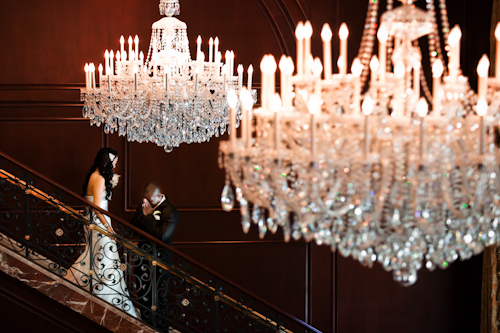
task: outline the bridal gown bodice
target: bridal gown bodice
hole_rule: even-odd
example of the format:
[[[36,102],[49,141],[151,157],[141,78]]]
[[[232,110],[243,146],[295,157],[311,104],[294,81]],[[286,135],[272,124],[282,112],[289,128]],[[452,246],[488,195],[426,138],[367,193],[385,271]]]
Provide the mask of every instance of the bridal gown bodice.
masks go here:
[[[101,202],[97,205],[101,208],[107,211],[108,211],[108,201],[106,198],[106,193],[104,193],[102,197]],[[99,218],[95,217],[94,220],[94,222],[97,226],[105,228],[102,224],[101,220]],[[94,203],[93,196],[85,196],[85,199],[89,201]],[[108,216],[104,216],[107,222],[110,223],[110,219]]]
[[[119,248],[116,241],[101,233],[95,229],[84,226],[84,230],[86,245],[85,250],[75,262],[70,270],[68,279],[122,310],[135,317],[137,316],[127,288],[124,273],[121,268],[127,267],[122,264],[120,259]],[[101,229],[106,230],[106,228],[92,210],[88,209],[91,213],[85,217],[90,220],[90,216],[92,216],[92,224]],[[104,192],[103,198],[99,204],[99,207],[107,211],[108,207],[108,201]],[[93,202],[93,196],[85,196],[88,201]],[[104,215],[108,224],[111,224],[111,219]]]

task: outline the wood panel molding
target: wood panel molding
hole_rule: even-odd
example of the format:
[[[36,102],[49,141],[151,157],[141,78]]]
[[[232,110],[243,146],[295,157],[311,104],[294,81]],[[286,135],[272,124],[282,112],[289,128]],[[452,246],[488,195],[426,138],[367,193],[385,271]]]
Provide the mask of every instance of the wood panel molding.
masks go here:
[[[302,1],[298,0],[255,0],[269,24],[282,54],[293,55],[295,48],[295,41],[294,34],[296,22],[306,20],[307,18],[305,7]]]

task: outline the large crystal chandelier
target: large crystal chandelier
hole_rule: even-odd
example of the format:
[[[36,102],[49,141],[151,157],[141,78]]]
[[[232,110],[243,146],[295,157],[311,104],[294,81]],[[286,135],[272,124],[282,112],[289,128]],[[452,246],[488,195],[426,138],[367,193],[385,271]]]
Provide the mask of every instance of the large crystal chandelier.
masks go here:
[[[201,36],[197,41],[197,53],[196,60],[191,60],[186,24],[172,16],[180,14],[179,0],[160,0],[160,14],[167,16],[153,24],[151,40],[147,57],[139,50],[139,36],[128,38],[128,50],[125,49],[125,40],[123,35],[120,40],[121,47],[119,51],[105,51],[105,65],[99,65],[99,82],[96,82],[96,66],[92,63],[85,65],[86,79],[86,88],[81,90],[81,98],[84,103],[83,116],[90,119],[91,125],[104,126],[105,133],[112,133],[116,131],[130,141],[153,142],[162,147],[168,152],[182,143],[203,142],[208,141],[212,137],[224,134],[229,123],[229,110],[226,97],[227,90],[231,89],[239,94],[243,83],[243,66],[239,64],[235,77],[234,52],[227,50],[223,64],[218,38],[210,38],[208,57],[201,49]],[[253,69],[248,67],[248,86],[251,91]],[[240,112],[238,108],[237,123],[239,125]]]
[[[460,68],[460,30],[458,26],[449,31],[445,0],[440,1],[442,24],[448,55],[448,65],[446,69],[440,47],[439,33],[433,1],[427,0],[427,12],[416,7],[408,0],[394,9],[390,0],[386,12],[382,15],[380,27],[376,26],[378,1],[370,0],[361,51],[348,74],[347,55],[348,28],[344,23],[340,28],[339,74],[332,74],[331,47],[332,31],[326,23],[321,34],[324,46],[323,63],[309,53],[312,28],[309,22],[297,25],[297,63],[283,55],[278,65],[272,56],[265,56],[261,63],[263,80],[262,107],[253,111],[254,121],[243,119],[244,136],[238,138],[231,132],[231,140],[220,143],[220,164],[226,171],[226,182],[221,198],[223,209],[232,210],[236,199],[240,204],[242,228],[246,233],[254,222],[262,238],[268,230],[274,234],[281,225],[286,240],[303,238],[327,245],[346,257],[351,256],[370,268],[376,260],[404,286],[416,283],[418,270],[424,265],[430,270],[446,267],[459,258],[463,260],[482,252],[485,246],[499,242],[500,188],[499,150],[495,145],[495,133],[500,113],[500,66],[496,71],[497,78],[488,78],[489,61],[485,55],[478,64],[479,85],[477,94],[472,91]],[[432,66],[432,94],[426,84],[422,68],[422,55],[417,40],[426,34],[429,38],[429,53]],[[276,94],[273,79],[278,66],[281,72],[281,93]],[[244,114],[252,114],[251,100],[243,94]],[[379,57],[371,56],[376,34],[379,42]]]

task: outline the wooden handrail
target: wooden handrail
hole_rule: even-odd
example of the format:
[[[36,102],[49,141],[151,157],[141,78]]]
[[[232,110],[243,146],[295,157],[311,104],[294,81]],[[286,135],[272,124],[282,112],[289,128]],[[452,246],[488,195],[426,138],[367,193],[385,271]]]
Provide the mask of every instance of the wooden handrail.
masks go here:
[[[215,272],[170,246],[113,214],[88,201],[72,191],[46,177],[0,151],[0,156],[55,187],[65,192],[85,205],[109,217],[113,220],[123,225],[132,230],[144,238],[175,254],[185,260],[199,267],[215,277],[266,306],[281,315],[313,332],[320,333],[320,331],[297,318],[278,308],[233,282]],[[158,266],[177,275],[182,277],[187,281],[208,292],[217,294],[220,300],[225,300],[227,304],[234,305],[251,312],[253,318],[263,320],[267,323],[277,326],[277,324],[268,320],[265,316],[252,310],[228,296],[217,291],[212,287],[182,271],[169,267],[163,263],[157,262]],[[0,170],[0,177],[4,179],[10,178],[15,183],[28,190],[30,194],[34,195],[47,202],[55,205],[62,211],[75,217],[89,226],[90,222],[81,216],[78,211],[62,203],[55,198],[30,185],[27,185],[26,182],[12,175],[4,170]],[[127,248],[135,252],[137,248],[127,240],[121,240],[121,243]],[[96,230],[105,235],[112,236],[107,230],[94,226]],[[154,258],[149,255],[140,254],[145,257],[153,263]]]

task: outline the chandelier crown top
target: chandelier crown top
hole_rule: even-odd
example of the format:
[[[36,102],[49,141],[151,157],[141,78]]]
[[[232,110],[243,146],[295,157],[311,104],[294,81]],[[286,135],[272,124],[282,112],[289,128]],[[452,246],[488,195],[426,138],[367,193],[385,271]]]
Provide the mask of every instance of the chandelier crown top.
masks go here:
[[[381,24],[385,24],[386,28],[388,29],[389,35],[404,39],[415,40],[421,37],[429,34],[434,30],[433,17],[432,13],[414,6],[412,0],[400,0],[403,5],[382,14],[381,19]]]
[[[179,0],[160,0],[159,8],[160,12],[161,15],[165,15],[169,17],[180,14],[180,9]]]
[[[184,22],[174,17],[165,17],[153,23],[152,28],[153,29],[182,29],[186,30],[188,25]]]

